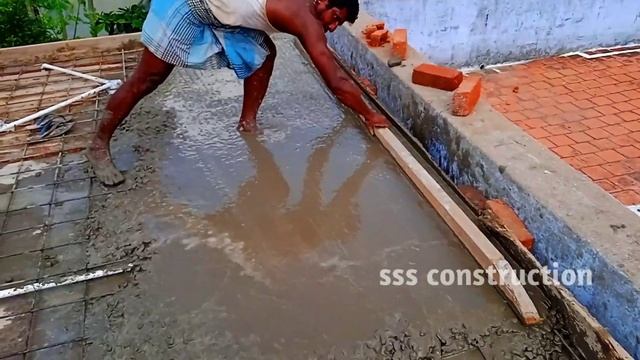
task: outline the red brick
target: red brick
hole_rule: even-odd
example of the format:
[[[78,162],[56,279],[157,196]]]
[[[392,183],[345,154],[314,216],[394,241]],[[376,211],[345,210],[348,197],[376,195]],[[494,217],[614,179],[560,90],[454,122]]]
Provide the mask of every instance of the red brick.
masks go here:
[[[571,122],[560,125],[572,133],[575,133],[585,131],[589,129],[588,127],[581,123],[577,121],[575,122]]]
[[[627,74],[631,77],[637,80],[640,80],[640,71],[634,71],[634,72]]]
[[[636,147],[632,146],[626,146],[624,147],[618,148],[617,151],[622,155],[627,158],[640,158],[640,149]]]
[[[472,204],[476,211],[485,210],[487,207],[487,200],[483,193],[478,189],[473,186],[468,185],[458,186],[458,189],[467,201],[468,200]]]
[[[625,175],[623,176],[617,177],[610,179],[611,182],[616,185],[620,188],[623,189],[633,189],[640,190],[640,182],[637,181],[629,176]]]
[[[631,122],[626,122],[622,124],[623,127],[632,132],[640,131],[640,121],[633,121]]]
[[[581,123],[591,129],[599,128],[605,126],[606,126],[606,124],[600,120],[595,118],[591,118],[589,119],[588,119],[581,121]]]
[[[520,103],[523,109],[531,110],[532,109],[536,109],[540,107],[540,105],[538,102],[530,100],[528,100]]]
[[[631,121],[638,120],[640,119],[640,115],[630,111],[628,112],[622,112],[616,115],[619,117],[624,121]]]
[[[576,142],[579,143],[585,142],[593,140],[593,138],[583,132],[579,132],[575,133],[567,134],[567,136]]]
[[[551,88],[551,85],[545,81],[537,81],[532,83],[529,85],[538,90],[542,90]]]
[[[619,111],[631,111],[635,109],[636,109],[636,107],[627,102],[620,102],[622,103],[618,103],[611,105]]]
[[[580,109],[578,107],[571,103],[567,103],[563,104],[558,104],[557,107],[561,110],[565,112],[571,112],[580,111]]]
[[[629,137],[640,143],[640,132],[634,132],[628,136],[631,136]],[[625,145],[631,145],[629,144],[622,144]]]
[[[389,35],[388,30],[377,30],[372,33],[371,33],[370,37],[368,41],[369,46],[373,47],[377,47],[381,46],[387,42],[388,40]]]
[[[607,150],[599,152],[596,154],[604,160],[610,163],[620,161],[625,159],[626,158],[619,153],[615,151],[610,149],[611,150]]]
[[[524,223],[510,206],[502,200],[489,200],[487,203],[487,207],[495,217],[494,219],[498,222],[514,236],[523,246],[529,250],[533,249],[534,237],[529,231]]]
[[[611,141],[612,140],[606,139],[599,139],[597,140],[592,140],[591,143],[595,146],[601,150],[607,150],[615,148],[619,146]]]
[[[628,174],[634,172],[634,169],[628,166],[624,163],[621,161],[618,162],[603,164],[603,168],[615,175],[621,175]]]
[[[401,59],[406,60],[408,56],[408,37],[406,29],[396,29],[393,33],[391,38],[392,48],[392,54]]]
[[[618,136],[610,137],[610,140],[619,145],[624,146],[634,145],[637,142],[632,138],[634,134],[631,134],[631,136],[627,135],[622,135]],[[640,141],[640,136],[639,138],[637,141]]]
[[[562,113],[562,110],[555,106],[546,106],[541,108],[537,111],[539,111],[543,114],[549,116],[560,114]]]
[[[632,100],[636,99],[640,99],[640,91],[634,90],[629,90],[619,93],[622,95],[623,95]]]
[[[556,102],[562,104],[575,101],[574,100],[574,99],[568,95],[560,95],[555,98]]]
[[[543,145],[547,148],[551,148],[555,146],[554,144],[546,139],[542,138],[537,138],[537,141]]]
[[[599,117],[603,115],[593,109],[585,109],[581,111],[580,110],[580,115],[585,118],[590,118]]]
[[[587,127],[582,124],[578,125],[578,122],[585,119],[585,118],[581,113],[581,111],[578,111],[574,112],[567,112],[560,115],[561,118],[567,122],[572,123],[576,126],[584,127],[585,131]]]
[[[532,129],[539,128],[546,126],[547,124],[546,122],[539,118],[531,118],[523,120],[523,124],[528,128]]]
[[[595,80],[604,85],[608,85],[617,84],[618,82],[618,81],[611,77],[602,77]]]
[[[611,134],[599,128],[595,129],[592,129],[585,131],[586,133],[587,134],[595,139],[602,139],[611,137]]]
[[[611,126],[607,126],[602,129],[606,131],[612,135],[616,136],[623,135],[629,133],[629,130],[622,126],[618,125],[613,125]]]
[[[602,165],[606,162],[595,154],[586,154],[567,159],[567,161],[573,166],[577,168],[581,168],[590,167],[598,165]]]
[[[590,167],[586,167],[581,169],[581,171],[591,178],[591,179],[595,181],[604,179],[608,178],[612,176],[612,174],[607,171],[600,166],[592,166]]]
[[[613,107],[608,105],[604,105],[606,106],[601,106],[595,107],[595,110],[603,114],[604,115],[609,115],[618,113],[619,111]]]
[[[370,37],[372,33],[378,30],[376,26],[374,25],[367,25],[362,31],[362,33],[365,37],[366,39],[370,39]]]
[[[632,190],[624,190],[617,192],[613,193],[614,198],[615,197],[626,206],[636,205],[640,204],[640,192]]]
[[[587,154],[596,152],[599,150],[595,146],[589,143],[581,143],[577,144],[574,144],[571,146],[582,154]]]
[[[582,109],[589,109],[594,107],[597,106],[588,100],[582,99],[577,99],[574,103],[576,106]],[[591,97],[588,95],[587,93],[587,97]],[[574,96],[574,94],[571,95]]]
[[[432,64],[422,64],[413,69],[412,82],[416,84],[435,88],[448,91],[452,91],[458,88],[463,79],[463,74],[458,70]]]
[[[551,134],[542,128],[536,128],[534,129],[529,129],[525,131],[528,133],[528,134],[536,139],[546,138],[547,137],[551,135]]]
[[[562,78],[564,76],[558,72],[554,71],[544,72],[544,76],[550,79]]]
[[[597,97],[590,99],[593,103],[599,106],[612,104],[614,102],[612,101],[606,97],[602,96],[599,97]]]
[[[635,158],[631,159],[627,159],[622,161],[624,164],[635,171],[636,171],[640,170],[640,158]],[[632,176],[633,177],[636,175],[640,175],[640,172],[636,173],[632,173],[631,177]]]
[[[564,114],[558,114],[560,115],[545,116],[545,122],[550,125],[557,125],[562,124],[566,122],[563,118],[562,115]]]
[[[563,70],[559,70],[558,72],[563,75],[566,76],[576,75],[579,74],[578,72],[572,69],[561,69]]]
[[[620,190],[616,185],[612,183],[607,180],[600,180],[595,182],[603,189],[608,192],[611,192],[615,191]]]
[[[625,82],[634,80],[633,78],[626,75],[620,74],[621,75],[616,75],[612,76],[613,79],[619,82]],[[624,71],[623,69],[622,71]]]
[[[575,82],[571,83],[572,79],[565,78],[564,81],[568,83],[563,86],[566,88],[570,90],[575,92],[582,91],[586,90],[587,88],[585,85],[579,82]],[[582,81],[581,79],[576,77],[574,80]]]
[[[521,113],[517,111],[512,111],[514,112],[508,112],[504,114],[504,115],[512,121],[516,122],[525,120],[528,118]]]
[[[465,78],[458,88],[454,91],[452,103],[452,114],[458,116],[467,116],[473,111],[480,97],[482,88],[482,82],[480,77],[476,76],[471,76]]]
[[[623,102],[629,100],[627,97],[622,94],[616,93],[618,94],[615,94],[607,95],[607,98],[613,102],[619,103],[617,102]]]
[[[362,32],[367,38],[367,39],[370,38],[371,34],[378,30],[383,30],[385,27],[385,23],[381,21],[377,21],[367,25]]]
[[[602,96],[606,96],[610,94],[609,93],[605,91],[600,87],[596,87],[598,88],[591,88],[584,91],[587,93],[592,97]]]
[[[551,126],[549,126],[545,128],[547,131],[553,135],[562,135],[570,133],[570,131],[565,128],[566,127],[555,125]]]
[[[605,115],[598,118],[598,119],[609,125],[613,125],[622,123],[623,121],[621,118],[616,115]]]
[[[558,146],[570,145],[576,143],[568,137],[564,135],[556,135],[554,136],[548,137],[548,141],[549,140]]]
[[[561,146],[557,147],[553,147],[550,149],[560,157],[562,158],[571,157],[575,156],[580,155],[580,152],[570,146]]]

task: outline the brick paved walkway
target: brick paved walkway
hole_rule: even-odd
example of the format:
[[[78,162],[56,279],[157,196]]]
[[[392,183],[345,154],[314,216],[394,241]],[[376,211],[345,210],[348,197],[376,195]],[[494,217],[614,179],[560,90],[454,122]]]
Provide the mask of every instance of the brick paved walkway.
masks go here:
[[[627,206],[640,204],[640,54],[607,57],[590,60],[578,56],[549,58],[498,69],[484,71],[484,81],[485,95],[493,106],[568,163],[585,174]]]

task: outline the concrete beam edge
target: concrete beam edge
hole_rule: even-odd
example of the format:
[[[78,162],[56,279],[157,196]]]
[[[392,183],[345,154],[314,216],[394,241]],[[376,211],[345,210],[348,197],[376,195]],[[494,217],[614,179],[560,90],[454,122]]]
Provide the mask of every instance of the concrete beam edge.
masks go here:
[[[367,78],[377,87],[379,100],[421,141],[434,161],[459,185],[469,184],[478,187],[492,197],[503,198],[515,209],[536,237],[535,255],[544,265],[559,264],[558,269],[590,269],[593,273],[593,285],[589,287],[569,286],[571,292],[612,334],[635,358],[640,358],[640,230],[640,219],[616,200],[537,142],[481,100],[474,114],[463,119],[450,115],[451,93],[417,86],[411,83],[412,67],[427,60],[413,49],[405,67],[387,68],[389,47],[370,49],[361,38],[360,32],[364,25],[376,19],[362,13],[359,21],[351,27],[344,27],[329,36],[330,45],[348,65]]]

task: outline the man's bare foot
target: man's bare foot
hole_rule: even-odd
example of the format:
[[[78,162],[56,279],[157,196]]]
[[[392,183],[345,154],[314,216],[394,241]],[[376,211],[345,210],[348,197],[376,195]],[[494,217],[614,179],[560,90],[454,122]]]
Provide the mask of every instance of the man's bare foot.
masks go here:
[[[239,131],[251,133],[256,131],[257,129],[257,124],[255,119],[253,120],[243,120],[241,119],[238,124],[237,129]]]
[[[94,173],[101,183],[107,186],[116,186],[124,182],[125,178],[119,170],[115,166],[112,161],[108,146],[109,145],[97,144],[94,141],[87,149],[85,152],[85,156],[92,165]]]

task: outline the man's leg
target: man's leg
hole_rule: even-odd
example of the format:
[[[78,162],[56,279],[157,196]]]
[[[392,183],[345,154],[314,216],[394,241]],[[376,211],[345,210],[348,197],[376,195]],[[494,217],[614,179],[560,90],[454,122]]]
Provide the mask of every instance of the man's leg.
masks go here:
[[[244,95],[242,112],[238,127],[239,131],[253,132],[256,128],[256,121],[257,113],[266,93],[273,70],[276,57],[276,48],[271,39],[267,37],[267,43],[270,52],[262,66],[249,77],[244,80]]]
[[[125,179],[112,162],[109,144],[115,130],[140,100],[155,90],[170,74],[174,66],[158,58],[145,48],[140,61],[133,75],[113,95],[108,102],[105,113],[98,126],[97,132],[87,150],[86,155],[92,165],[96,176],[105,185],[113,186],[122,183]]]

